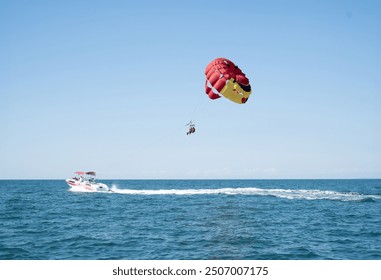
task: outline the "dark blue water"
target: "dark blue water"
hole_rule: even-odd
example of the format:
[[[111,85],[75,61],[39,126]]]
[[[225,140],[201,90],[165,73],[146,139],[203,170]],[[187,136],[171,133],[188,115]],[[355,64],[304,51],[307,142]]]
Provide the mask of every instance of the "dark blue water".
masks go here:
[[[381,259],[381,180],[135,180],[129,181],[99,180],[116,188],[116,193],[88,193],[70,192],[64,180],[0,180],[0,259],[204,259],[292,259]]]

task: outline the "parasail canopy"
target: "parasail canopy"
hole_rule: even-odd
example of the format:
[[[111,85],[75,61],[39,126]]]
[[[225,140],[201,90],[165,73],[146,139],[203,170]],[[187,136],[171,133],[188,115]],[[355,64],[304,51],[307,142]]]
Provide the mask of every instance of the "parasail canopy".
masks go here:
[[[206,94],[212,99],[217,99],[223,96],[230,100],[239,104],[245,104],[249,97],[252,92],[249,80],[239,67],[229,60],[225,58],[216,58],[208,64],[205,70],[206,79],[205,88]]]

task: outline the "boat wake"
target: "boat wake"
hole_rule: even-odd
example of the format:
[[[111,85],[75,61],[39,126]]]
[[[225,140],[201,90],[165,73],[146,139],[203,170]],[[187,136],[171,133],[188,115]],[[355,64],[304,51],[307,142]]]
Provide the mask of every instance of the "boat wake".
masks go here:
[[[216,195],[220,194],[231,195],[244,195],[267,196],[272,196],[280,198],[289,199],[321,200],[355,201],[362,202],[374,201],[381,199],[381,195],[367,195],[354,192],[341,192],[322,190],[306,190],[302,189],[298,190],[292,189],[272,189],[250,188],[230,188],[208,189],[164,189],[152,190],[120,189],[114,186],[111,190],[112,193],[131,195],[205,195]]]

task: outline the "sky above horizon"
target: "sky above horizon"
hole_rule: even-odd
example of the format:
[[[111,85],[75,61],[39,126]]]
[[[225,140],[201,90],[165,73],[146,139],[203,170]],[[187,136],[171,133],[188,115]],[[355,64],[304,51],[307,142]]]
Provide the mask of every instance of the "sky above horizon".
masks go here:
[[[340,178],[381,178],[381,76],[381,1],[234,1],[168,1],[19,1],[1,0],[0,8],[0,179],[67,178],[75,171],[96,171],[101,178],[150,179],[198,179],[219,178],[223,179]],[[253,92],[246,105],[238,105],[224,98],[209,100],[204,91],[206,65],[216,57],[225,57],[236,63],[250,79]],[[192,119],[196,124],[196,133],[187,137],[185,125]]]

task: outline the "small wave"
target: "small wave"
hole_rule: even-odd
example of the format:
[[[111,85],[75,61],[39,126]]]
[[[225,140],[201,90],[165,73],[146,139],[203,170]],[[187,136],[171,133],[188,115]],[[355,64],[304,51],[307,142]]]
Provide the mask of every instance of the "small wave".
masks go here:
[[[365,196],[364,198],[359,200],[359,202],[376,202],[377,198],[378,199],[380,198],[376,196]]]
[[[164,189],[154,190],[118,189],[115,187],[111,191],[118,194],[135,195],[214,195],[220,194],[233,195],[247,195],[268,196],[272,196],[280,198],[291,199],[321,200],[355,201],[364,202],[374,201],[377,199],[381,199],[381,196],[375,195],[367,195],[351,192],[346,193],[326,190],[311,190],[275,189],[247,188],[231,188],[209,189]]]

